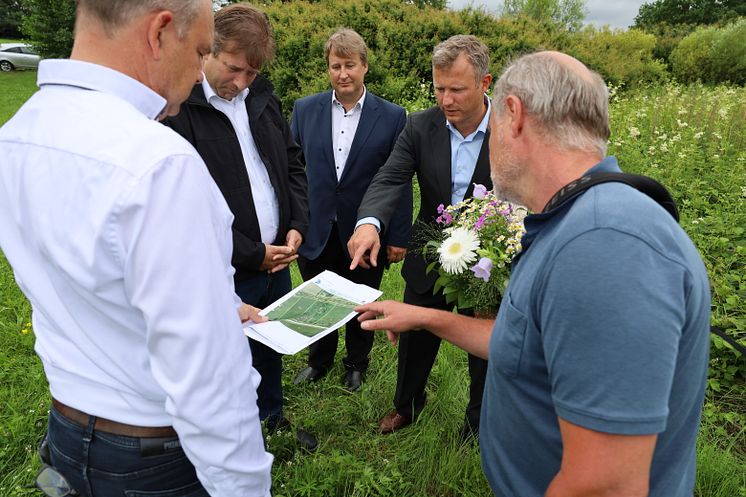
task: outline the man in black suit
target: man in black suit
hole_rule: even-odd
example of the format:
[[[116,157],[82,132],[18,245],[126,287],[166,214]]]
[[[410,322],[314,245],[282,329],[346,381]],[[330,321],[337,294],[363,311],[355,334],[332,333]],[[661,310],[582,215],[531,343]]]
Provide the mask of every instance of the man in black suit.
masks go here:
[[[264,307],[286,294],[292,287],[288,265],[297,258],[297,251],[308,228],[307,183],[300,149],[295,142],[272,86],[259,72],[263,64],[274,56],[274,41],[271,27],[265,13],[248,4],[233,4],[215,13],[215,34],[212,53],[205,57],[203,82],[196,85],[178,115],[164,122],[187,139],[197,149],[235,217],[233,225],[233,258],[235,291],[242,301],[252,306]],[[270,432],[290,425],[283,413],[282,355],[255,340],[249,339],[255,369],[262,375],[257,389],[259,413]],[[314,449],[317,441],[309,433],[298,429],[299,442],[306,448]]]
[[[384,239],[377,266],[369,271],[359,267],[350,271],[346,244],[354,230],[359,204],[371,180],[389,156],[406,120],[405,109],[368,92],[363,81],[368,69],[367,47],[362,37],[352,29],[342,28],[329,37],[324,50],[332,90],[305,97],[295,102],[290,127],[304,154],[309,188],[310,225],[306,239],[299,251],[299,265],[303,279],[308,280],[325,270],[330,270],[355,282],[379,288],[386,262],[395,263],[404,258],[411,228],[412,210],[411,182],[393,202],[396,209]],[[357,319],[346,323],[345,343],[347,354],[343,361],[345,368],[344,384],[352,392],[359,388],[369,363],[369,356],[373,343],[373,334],[362,331]],[[308,366],[296,376],[295,382],[314,381],[324,376],[332,366],[338,343],[338,335],[335,331],[310,346]]]
[[[352,261],[351,268],[376,266],[380,246],[379,231],[387,232],[394,207],[390,199],[400,193],[416,173],[421,191],[421,206],[417,220],[434,225],[439,205],[450,205],[471,196],[475,183],[491,188],[488,151],[488,128],[490,103],[485,93],[492,80],[489,70],[488,48],[474,36],[456,35],[436,46],[432,58],[434,88],[438,106],[410,115],[389,159],[374,178],[360,206],[356,231],[347,244]],[[399,340],[397,387],[394,398],[394,409],[379,421],[380,433],[389,433],[409,425],[423,409],[426,400],[425,387],[440,345],[440,338],[428,332],[402,335]],[[450,309],[441,293],[433,294],[437,272],[426,273],[426,263],[420,251],[409,249],[402,271],[406,284],[404,302],[417,305],[445,309]],[[469,354],[470,399],[461,433],[463,439],[477,433],[486,371],[486,361]],[[420,240],[416,223],[411,240]]]

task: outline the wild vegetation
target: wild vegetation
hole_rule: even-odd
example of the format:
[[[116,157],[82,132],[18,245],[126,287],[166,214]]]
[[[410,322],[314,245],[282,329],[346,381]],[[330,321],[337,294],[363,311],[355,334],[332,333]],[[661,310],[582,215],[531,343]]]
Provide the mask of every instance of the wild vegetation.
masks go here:
[[[376,420],[390,409],[396,374],[396,351],[378,334],[367,379],[361,391],[349,395],[341,386],[342,367],[338,363],[326,378],[311,386],[293,386],[290,379],[305,366],[305,352],[285,358],[287,413],[294,422],[316,433],[320,441],[319,451],[311,456],[298,451],[289,432],[272,436],[267,441],[275,456],[273,496],[483,496],[491,494],[480,467],[478,446],[457,441],[469,383],[464,353],[445,344],[430,378],[428,407],[413,427],[385,437],[375,434]],[[713,286],[713,322],[743,342],[746,337],[746,126],[746,89],[733,86],[678,85],[673,83],[614,92],[611,106],[612,132],[610,149],[627,171],[651,175],[667,185],[680,205],[682,224],[704,256]],[[7,262],[0,256],[0,469],[0,496],[37,495],[30,486],[39,463],[34,450],[45,429],[49,400],[48,388],[39,360],[33,350],[34,339],[29,304],[17,288]],[[713,337],[709,382],[698,452],[697,497],[746,497],[746,359],[718,338]],[[5,122],[34,90],[35,72],[17,72],[0,76],[0,125]],[[401,298],[404,286],[397,266],[387,272],[383,285],[384,298]],[[432,104],[428,86],[417,86],[413,91],[418,107]]]

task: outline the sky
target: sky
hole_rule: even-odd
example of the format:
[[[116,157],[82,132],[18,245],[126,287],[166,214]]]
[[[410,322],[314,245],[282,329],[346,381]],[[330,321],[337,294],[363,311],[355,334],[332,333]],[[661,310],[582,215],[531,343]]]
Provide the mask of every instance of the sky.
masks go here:
[[[608,25],[613,28],[627,28],[634,23],[634,18],[637,14],[640,6],[647,1],[643,0],[625,0],[621,1],[609,0],[586,0],[586,7],[588,12],[586,17],[585,22],[599,26]],[[449,7],[456,9],[462,8],[468,5],[481,6],[491,12],[499,12],[503,2],[499,0],[448,0]],[[653,0],[647,0],[648,3]]]

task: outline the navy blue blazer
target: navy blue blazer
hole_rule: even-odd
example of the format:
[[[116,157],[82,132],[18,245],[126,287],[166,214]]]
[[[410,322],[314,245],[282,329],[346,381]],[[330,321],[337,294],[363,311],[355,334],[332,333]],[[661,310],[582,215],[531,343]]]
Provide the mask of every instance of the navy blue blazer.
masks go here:
[[[388,158],[406,121],[406,114],[404,109],[367,91],[359,123],[342,176],[337,180],[332,143],[332,129],[331,120],[332,92],[328,91],[299,99],[295,102],[291,120],[291,129],[297,142],[301,147],[305,159],[310,213],[310,225],[299,253],[310,260],[316,259],[329,241],[332,224],[336,220],[341,244],[345,247],[354,230],[359,206],[372,179]],[[412,224],[412,187],[411,182],[399,197],[389,200],[397,205],[381,244],[407,248]]]

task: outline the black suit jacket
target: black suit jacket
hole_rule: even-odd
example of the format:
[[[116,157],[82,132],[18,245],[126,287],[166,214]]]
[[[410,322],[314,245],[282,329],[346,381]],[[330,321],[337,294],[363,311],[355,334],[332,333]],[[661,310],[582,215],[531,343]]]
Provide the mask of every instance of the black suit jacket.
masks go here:
[[[235,279],[240,281],[255,275],[263,261],[265,254],[265,247],[261,240],[261,234],[254,203],[248,174],[236,133],[229,119],[220,111],[211,106],[207,101],[201,84],[197,84],[186,102],[182,105],[178,115],[164,120],[165,124],[171,127],[189,141],[202,157],[234,216],[233,229],[233,252],[232,263],[236,270]],[[280,103],[269,81],[260,75],[252,84],[245,103],[252,135],[277,197],[279,206],[279,229],[274,244],[283,245],[288,229],[297,229],[305,238],[308,228],[308,213],[307,182],[300,149],[295,142],[287,122],[281,111]]]
[[[434,224],[438,215],[437,208],[441,203],[446,206],[451,203],[451,159],[450,136],[445,116],[437,106],[423,111],[411,114],[388,160],[376,175],[366,193],[358,212],[358,220],[370,216],[380,219],[384,233],[387,228],[395,207],[390,198],[396,198],[411,180],[413,175],[417,176],[420,192],[420,211],[413,229],[408,252],[401,272],[409,288],[419,294],[432,293],[438,272],[425,273],[427,265],[421,251],[422,239],[420,222]],[[491,189],[488,143],[489,129],[483,142],[474,172],[464,198],[472,197],[474,182]]]
[[[341,178],[337,180],[334,157],[332,135],[332,92],[328,91],[296,100],[291,120],[291,127],[296,140],[303,150],[309,188],[310,220],[309,234],[299,252],[312,261],[320,255],[328,242],[340,243],[344,247],[354,231],[359,205],[373,177],[387,160],[406,121],[406,113],[404,109],[369,92],[366,93],[359,122]],[[382,244],[403,247],[407,247],[412,223],[412,192],[411,181],[398,198],[390,197],[389,201],[397,206]],[[340,240],[329,240],[332,223],[336,220]]]

